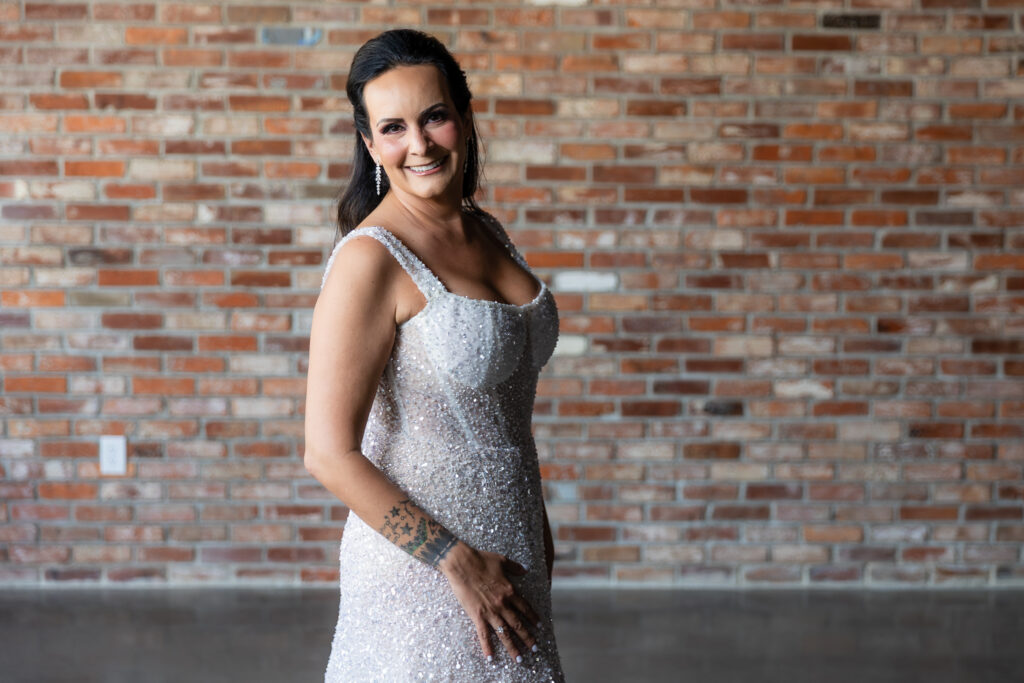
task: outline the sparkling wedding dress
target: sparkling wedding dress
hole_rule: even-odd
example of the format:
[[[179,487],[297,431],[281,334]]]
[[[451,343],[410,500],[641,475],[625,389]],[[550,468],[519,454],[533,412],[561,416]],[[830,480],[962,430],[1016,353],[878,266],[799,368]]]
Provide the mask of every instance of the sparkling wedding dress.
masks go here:
[[[407,554],[350,512],[340,545],[340,603],[337,623],[324,683],[431,681],[497,682],[564,681],[552,628],[550,595],[544,558],[542,496],[538,460],[530,426],[538,372],[552,354],[558,335],[558,315],[553,296],[541,280],[536,298],[521,306],[454,295],[393,233],[376,226],[354,229],[337,244],[328,261],[321,287],[338,251],[347,241],[363,234],[381,242],[408,273],[425,296],[427,306],[397,329],[393,350],[377,389],[362,442],[362,452],[418,505],[457,537],[476,549],[498,552],[526,567],[528,574],[509,579],[541,618],[541,629],[533,629],[539,650],[535,654],[524,647],[523,662],[517,664],[493,634],[494,662],[486,662],[472,620],[466,615],[442,573]],[[528,273],[528,266],[497,220],[485,213],[481,222]]]

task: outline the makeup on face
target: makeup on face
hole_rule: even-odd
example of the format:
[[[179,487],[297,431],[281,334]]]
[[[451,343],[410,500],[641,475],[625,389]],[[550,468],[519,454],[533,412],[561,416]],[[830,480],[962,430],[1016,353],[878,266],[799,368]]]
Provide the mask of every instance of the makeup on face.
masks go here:
[[[451,191],[461,200],[461,169],[465,162],[466,145],[463,135],[464,124],[454,107],[445,82],[439,71],[432,65],[395,67],[367,83],[364,89],[364,99],[372,125],[373,138],[368,148],[376,161],[382,165],[392,190],[424,198],[438,198]]]

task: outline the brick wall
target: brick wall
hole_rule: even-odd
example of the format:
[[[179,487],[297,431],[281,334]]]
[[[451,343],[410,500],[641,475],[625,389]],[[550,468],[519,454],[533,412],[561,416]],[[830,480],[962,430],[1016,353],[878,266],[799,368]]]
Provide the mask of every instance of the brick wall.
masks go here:
[[[481,204],[501,217],[559,299],[562,341],[542,377],[535,422],[559,556],[559,581],[739,585],[995,585],[1024,580],[1024,49],[1024,0],[882,2],[473,2],[12,2],[0,4],[0,583],[238,582],[333,583],[345,509],[306,473],[301,462],[306,338],[325,256],[333,240],[332,200],[348,172],[353,130],[343,90],[349,58],[364,40],[393,25],[421,26],[449,43],[470,74],[488,160]],[[123,478],[99,474],[98,436],[127,434],[130,470]]]

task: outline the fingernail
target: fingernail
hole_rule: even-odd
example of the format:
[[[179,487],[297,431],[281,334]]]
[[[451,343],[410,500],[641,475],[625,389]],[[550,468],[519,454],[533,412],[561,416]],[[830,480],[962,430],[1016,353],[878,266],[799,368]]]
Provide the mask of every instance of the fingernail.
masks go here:
[[[538,651],[538,647],[537,644],[534,644],[531,649],[532,652],[536,652]]]
[[[517,663],[521,663],[522,661],[522,657],[521,655],[517,655],[516,657],[516,661]]]

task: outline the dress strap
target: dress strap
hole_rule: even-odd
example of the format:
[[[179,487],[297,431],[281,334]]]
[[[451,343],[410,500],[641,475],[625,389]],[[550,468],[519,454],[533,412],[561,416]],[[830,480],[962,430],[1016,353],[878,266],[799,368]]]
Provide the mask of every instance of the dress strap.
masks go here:
[[[497,238],[500,243],[504,245],[515,261],[524,268],[527,272],[531,272],[528,264],[525,259],[516,247],[499,221],[492,215],[484,211],[481,211],[476,214],[484,225]]]
[[[433,273],[391,232],[379,226],[365,226],[351,231],[342,238],[334,248],[327,262],[321,284],[321,289],[326,282],[327,276],[335,258],[340,249],[348,240],[360,235],[372,237],[385,246],[399,264],[410,276],[420,290],[428,300],[445,289],[443,285]]]

